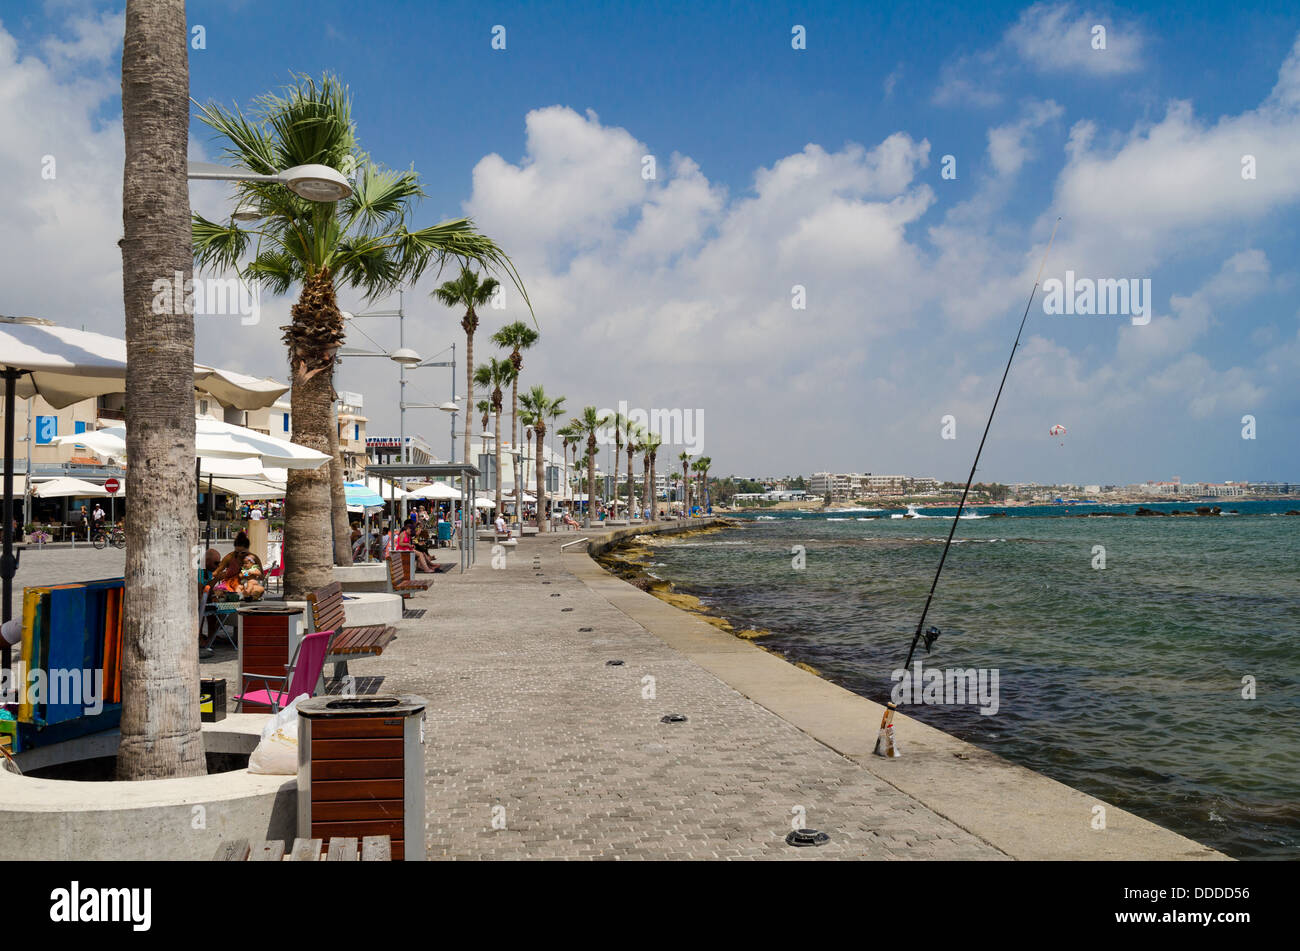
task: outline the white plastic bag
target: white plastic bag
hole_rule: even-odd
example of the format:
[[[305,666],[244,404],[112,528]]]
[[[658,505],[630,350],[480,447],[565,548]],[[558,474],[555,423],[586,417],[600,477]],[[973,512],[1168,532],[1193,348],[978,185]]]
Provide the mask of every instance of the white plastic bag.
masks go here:
[[[277,713],[268,718],[257,747],[250,756],[249,773],[271,775],[296,775],[298,766],[298,722],[297,703],[310,695],[304,693],[295,698]]]

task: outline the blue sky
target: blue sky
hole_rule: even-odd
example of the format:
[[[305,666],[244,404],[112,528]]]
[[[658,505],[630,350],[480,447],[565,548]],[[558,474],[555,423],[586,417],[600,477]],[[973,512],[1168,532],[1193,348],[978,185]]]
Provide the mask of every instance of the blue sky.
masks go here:
[[[469,213],[517,259],[535,302],[544,341],[524,371],[571,403],[700,409],[716,472],[779,473],[827,469],[964,477],[1053,220],[1064,217],[1045,275],[1151,279],[1154,319],[1143,327],[1118,318],[1049,318],[1036,306],[981,468],[985,478],[1122,482],[1150,478],[1300,478],[1296,204],[1300,197],[1300,12],[1291,5],[1045,3],[1033,5],[499,4],[190,2],[189,21],[204,28],[207,48],[190,52],[192,96],[245,105],[296,71],[336,71],[350,85],[361,141],[378,161],[419,169],[428,185],[420,222]],[[120,204],[90,188],[96,176],[120,189],[119,5],[57,1],[43,6],[0,3],[1,121],[24,132],[0,148],[0,163],[28,175],[46,152],[60,156],[60,182],[18,191],[3,271],[10,299],[0,308],[120,332]],[[262,374],[285,375],[276,328],[292,301],[265,301],[266,319],[255,329],[200,324],[201,356]],[[342,368],[338,386],[366,393],[372,433],[396,430],[396,387],[371,360]],[[427,301],[428,278],[409,293],[408,341],[431,353],[458,339],[455,316]],[[220,186],[194,186],[194,206],[213,215],[227,206]],[[215,160],[219,144],[195,122],[191,154]],[[442,399],[449,385],[444,373],[413,385],[414,395]],[[441,447],[446,425],[440,416],[407,422]],[[516,303],[488,318],[486,331],[521,314]],[[1107,50],[1089,48],[1090,25],[1106,27]],[[1242,181],[1239,160],[1255,154],[1259,178]],[[640,179],[641,155],[656,156],[657,180]],[[1257,439],[1239,438],[1244,414],[1257,417]],[[1071,429],[1064,448],[1045,433],[1056,422]],[[807,309],[790,307],[793,284],[807,288]],[[957,440],[940,438],[944,415],[957,418]],[[806,27],[806,50],[791,49],[793,25]],[[506,27],[506,50],[490,48],[495,24]],[[941,177],[943,155],[955,157],[956,180]],[[365,329],[382,341],[393,329],[373,322]],[[85,238],[68,251],[69,228]]]

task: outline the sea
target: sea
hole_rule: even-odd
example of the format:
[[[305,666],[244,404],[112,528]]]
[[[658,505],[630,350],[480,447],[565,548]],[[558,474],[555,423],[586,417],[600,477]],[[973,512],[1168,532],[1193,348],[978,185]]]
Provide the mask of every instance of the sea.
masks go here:
[[[1134,517],[1135,505],[1067,504],[965,510],[925,623],[941,630],[929,653],[919,646],[912,669],[942,669],[997,671],[997,711],[954,693],[901,707],[903,713],[1240,859],[1300,858],[1300,516],[1286,516],[1300,501],[1147,504],[1151,510],[1191,512],[1199,505],[1221,505],[1220,516]],[[652,539],[647,570],[740,627],[770,631],[757,642],[865,697],[883,703],[903,683],[900,673],[956,509],[922,507],[912,519],[873,509],[740,515],[718,533]]]

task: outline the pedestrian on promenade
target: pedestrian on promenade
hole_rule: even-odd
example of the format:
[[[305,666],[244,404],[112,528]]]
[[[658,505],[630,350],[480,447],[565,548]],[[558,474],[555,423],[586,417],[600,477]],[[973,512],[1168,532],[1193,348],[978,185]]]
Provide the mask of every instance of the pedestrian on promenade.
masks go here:
[[[263,511],[259,503],[255,501],[249,513],[249,519],[255,521],[259,521],[263,519],[264,515]]]
[[[85,505],[79,507],[79,522],[81,529],[84,533],[88,542],[91,536],[90,533],[91,529],[90,518]]]
[[[100,504],[96,502],[92,515],[94,527],[96,533],[102,529],[105,513]]]

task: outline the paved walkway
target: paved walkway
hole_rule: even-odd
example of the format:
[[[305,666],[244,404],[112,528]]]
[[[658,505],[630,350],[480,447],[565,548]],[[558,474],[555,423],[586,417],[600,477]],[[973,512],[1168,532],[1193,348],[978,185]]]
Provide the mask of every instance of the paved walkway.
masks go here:
[[[647,631],[562,567],[575,559],[591,564],[580,550],[561,556],[558,546],[578,536],[563,533],[521,541],[498,569],[491,568],[488,545],[471,573],[439,575],[428,593],[409,602],[427,614],[402,624],[399,638],[381,659],[353,664],[353,674],[387,674],[384,691],[416,692],[427,698],[428,848],[429,858],[783,858],[1005,858],[999,852],[740,694]],[[831,833],[828,845],[792,848],[783,839],[801,815],[806,826]],[[662,715],[685,713],[687,722],[664,725]]]

